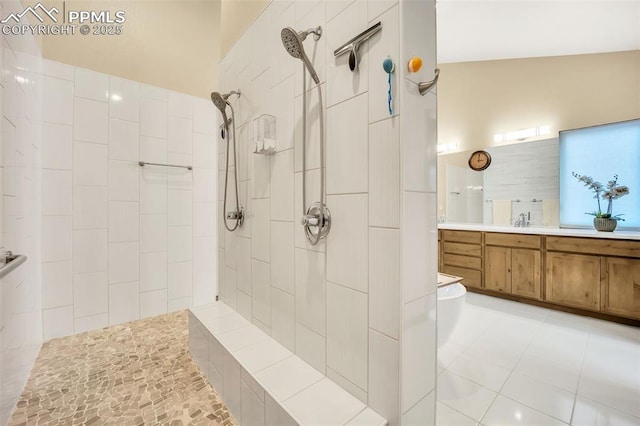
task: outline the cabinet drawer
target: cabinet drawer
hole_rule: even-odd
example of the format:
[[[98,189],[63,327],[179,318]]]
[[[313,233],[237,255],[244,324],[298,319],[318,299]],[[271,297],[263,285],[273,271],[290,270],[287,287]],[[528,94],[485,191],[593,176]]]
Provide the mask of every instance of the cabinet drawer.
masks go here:
[[[448,254],[444,254],[444,264],[446,265],[455,266],[473,269],[481,269],[482,259],[478,257],[473,257],[460,255]]]
[[[444,265],[443,272],[447,274],[458,276],[462,277],[464,279],[460,282],[464,285],[478,288],[482,288],[482,272],[478,270],[473,270],[465,268]]]
[[[636,241],[632,241],[614,240],[598,238],[585,238],[567,237],[547,236],[546,241],[546,248],[550,251],[560,251],[615,256],[640,258],[640,242]]]
[[[522,248],[526,248],[539,249],[541,246],[541,237],[537,235],[511,234],[497,233],[485,233],[485,244],[487,245],[504,246]]]
[[[443,233],[443,237],[442,237],[444,241],[458,242],[476,244],[481,244],[481,232],[470,231],[444,230]]]
[[[448,242],[443,243],[444,253],[481,257],[482,253],[482,249],[480,245],[460,243]]]

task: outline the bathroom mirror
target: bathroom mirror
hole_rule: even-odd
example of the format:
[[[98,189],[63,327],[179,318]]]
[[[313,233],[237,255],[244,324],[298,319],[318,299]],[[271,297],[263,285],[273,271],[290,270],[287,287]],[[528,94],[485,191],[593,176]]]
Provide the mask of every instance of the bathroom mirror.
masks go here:
[[[438,17],[444,32],[438,34],[439,66],[441,73],[438,89],[438,208],[440,219],[449,222],[507,224],[502,211],[506,202],[511,204],[510,216],[530,212],[535,225],[558,226],[558,172],[557,141],[558,131],[640,118],[640,5],[633,2],[613,8],[591,2],[531,2],[512,9],[508,2],[495,3],[493,8],[481,7],[484,3],[443,1],[439,4]],[[492,156],[492,165],[482,172],[472,171],[467,164],[470,154],[477,150],[487,150]],[[452,33],[466,25],[470,27],[463,40]],[[573,20],[570,34],[562,28],[563,15],[568,23]],[[471,24],[474,18],[483,22],[482,28]],[[606,38],[607,31],[614,36]]]

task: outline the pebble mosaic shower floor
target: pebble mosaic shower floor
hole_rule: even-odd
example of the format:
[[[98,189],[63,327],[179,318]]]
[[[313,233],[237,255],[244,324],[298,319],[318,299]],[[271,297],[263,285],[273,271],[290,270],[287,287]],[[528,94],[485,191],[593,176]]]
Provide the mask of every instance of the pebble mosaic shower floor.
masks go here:
[[[234,419],[192,359],[188,349],[188,316],[186,310],[53,340],[44,343],[11,419],[8,425],[101,425],[105,424],[124,425],[236,425]]]

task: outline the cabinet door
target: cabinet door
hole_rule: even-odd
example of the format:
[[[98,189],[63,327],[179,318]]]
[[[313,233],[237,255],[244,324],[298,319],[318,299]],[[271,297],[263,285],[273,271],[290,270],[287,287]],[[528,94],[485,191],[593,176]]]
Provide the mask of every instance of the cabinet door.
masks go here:
[[[606,276],[603,283],[602,294],[602,303],[603,311],[611,314],[640,319],[640,259],[630,259],[605,257]]]
[[[536,250],[522,249],[516,249],[512,249],[511,266],[511,288],[512,294],[541,300],[541,256],[540,251]]]
[[[485,249],[485,289],[511,294],[511,248],[488,246]]]
[[[547,252],[546,261],[545,300],[553,303],[595,311],[599,311],[600,303],[600,256]]]

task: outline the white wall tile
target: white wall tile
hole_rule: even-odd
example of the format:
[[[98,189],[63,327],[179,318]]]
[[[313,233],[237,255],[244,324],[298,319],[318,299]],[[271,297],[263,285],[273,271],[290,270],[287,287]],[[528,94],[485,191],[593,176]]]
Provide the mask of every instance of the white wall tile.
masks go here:
[[[295,127],[294,107],[295,103],[294,92],[294,78],[291,76],[274,87],[272,91],[278,95],[272,98],[273,109],[276,119],[276,138],[276,150],[279,151],[287,150],[294,147]],[[278,45],[278,52],[282,50]]]
[[[177,262],[190,261],[192,258],[192,228],[189,226],[168,226],[168,263]]]
[[[293,426],[298,425],[285,410],[268,394],[265,394],[265,424],[268,426]]]
[[[295,274],[294,247],[294,222],[281,222],[271,221],[271,234],[274,238],[271,238],[271,285],[290,294],[294,293]]]
[[[377,17],[382,13],[394,5],[398,3],[398,0],[368,0],[368,17],[369,21],[370,21]]]
[[[70,215],[72,212],[72,172],[59,170],[42,170],[42,215]]]
[[[135,320],[140,319],[139,296],[139,282],[131,282],[109,285],[109,324],[112,325]]]
[[[326,330],[326,295],[325,268],[325,254],[296,248],[295,253],[295,290],[296,312],[296,321],[323,336],[325,336]]]
[[[145,162],[160,163],[160,164],[167,163],[168,159],[168,155],[167,150],[168,146],[168,142],[166,138],[149,137],[149,136],[140,135],[140,160]],[[149,170],[152,173],[157,173],[161,172],[165,174],[167,173],[166,168],[158,166],[150,166],[145,170]]]
[[[398,341],[392,339],[373,330],[369,330],[369,381],[368,394],[370,407],[389,421],[389,424],[399,424],[399,409],[397,401],[400,389],[400,385],[399,376],[400,372],[399,345]]]
[[[226,404],[234,415],[234,417],[239,417],[241,414],[241,392],[240,385],[241,381],[240,376],[240,366],[236,360],[225,350],[223,350],[222,365],[223,387],[222,392],[224,400]],[[242,419],[236,419],[241,423]]]
[[[167,188],[167,176],[166,171],[153,170],[146,167],[140,172],[140,204],[141,214],[167,214],[167,199],[168,195]]]
[[[140,117],[140,85],[139,83],[111,76],[110,79],[110,92],[109,107],[110,117],[124,120],[135,121],[139,121]]]
[[[73,280],[74,296],[74,317],[76,318],[99,314],[108,313],[108,281],[106,272],[98,272],[96,273],[90,273],[74,274]]]
[[[366,403],[368,399],[367,392],[361,389],[343,376],[328,366],[327,367],[327,378],[328,378],[345,390],[350,394],[362,402]]]
[[[410,426],[431,426],[436,424],[435,420],[436,412],[435,406],[436,400],[436,395],[435,391],[432,391],[408,411],[402,415],[402,424]]]
[[[143,292],[165,289],[167,288],[167,275],[168,273],[167,252],[155,252],[153,253],[140,253],[140,291]]]
[[[328,282],[327,287],[327,366],[334,370],[356,385],[361,389],[366,391],[368,384],[368,338],[367,319],[368,303],[366,294]]]
[[[252,389],[242,379],[241,384],[241,409],[242,411],[240,417],[243,419],[243,423],[249,425],[265,425],[265,414],[264,403]]]
[[[193,131],[199,133],[214,135],[216,132],[218,124],[218,116],[215,114],[216,110],[213,104],[209,100],[194,99],[193,108]]]
[[[295,352],[295,339],[294,296],[272,287],[271,290],[271,324],[272,332],[271,336],[288,349]]]
[[[251,239],[245,238],[237,238],[238,249],[237,282],[237,289],[250,296],[252,288],[252,269],[251,246]]]
[[[74,139],[79,141],[108,144],[108,104],[104,102],[95,101],[76,97],[74,101]]]
[[[193,142],[192,119],[170,116],[169,115],[167,124],[168,126],[168,151],[179,153],[191,154],[193,150]]]
[[[198,238],[193,238],[193,255],[192,257],[194,270],[204,271],[205,270],[209,270],[215,267],[216,255],[216,243],[213,237],[202,237]]]
[[[53,77],[65,80],[74,81],[74,67],[65,64],[45,59],[41,62],[43,62],[43,74],[47,76]]]
[[[43,311],[43,320],[44,328],[43,326],[44,340],[48,342],[48,340],[73,334],[74,331],[73,326],[73,306],[66,306],[52,309],[47,309]]]
[[[192,262],[181,262],[177,263],[168,263],[168,300],[174,300],[192,296]]]
[[[402,365],[401,392],[401,403],[402,411],[405,412],[432,391],[435,385],[436,363],[436,292],[403,305],[403,330],[401,354]]]
[[[167,224],[167,215],[159,214],[161,215],[140,215],[140,249],[141,253],[160,252],[166,252],[168,247],[167,244],[167,235],[168,231]]]
[[[108,212],[107,191],[107,187],[89,186],[74,186],[73,193],[73,226],[74,230],[85,229],[106,229],[108,226]]]
[[[109,243],[109,284],[137,281],[140,281],[140,261],[139,246],[138,242],[122,242],[118,243]]]
[[[72,215],[67,216],[43,216],[42,221],[42,261],[45,262],[51,261],[72,260]]]
[[[251,189],[251,198],[268,198],[270,194],[270,157],[263,155],[252,155],[249,161],[253,163],[250,167],[249,174]],[[228,182],[232,183],[231,174]]]
[[[194,202],[215,202],[217,193],[216,189],[217,185],[217,173],[215,170],[201,169],[195,169],[193,172],[193,192]]]
[[[420,96],[415,89],[414,83],[404,82],[404,84],[410,84],[414,86],[414,90],[403,92],[407,94],[403,98],[403,122],[411,125],[404,125],[401,130],[403,175],[404,190],[430,192],[436,193],[437,189],[437,145],[436,141],[437,125],[436,97],[434,93],[429,93],[424,96]]]
[[[170,116],[181,117],[191,119],[193,116],[193,112],[192,97],[186,95],[181,93],[170,91],[168,94],[168,112]]]
[[[176,190],[168,189],[168,226],[188,226],[192,225],[193,210],[192,197],[192,191],[188,190]]]
[[[75,68],[74,91],[74,96],[99,101],[105,102],[108,100],[109,92],[109,77],[108,75],[80,68]]]
[[[143,97],[140,102],[140,134],[143,136],[147,136],[159,138],[167,138],[167,103],[157,100],[147,99]]]
[[[296,27],[305,28],[314,28],[321,25],[323,32],[323,36],[317,41],[308,41],[308,47],[305,47],[308,57],[313,64],[321,83],[327,81],[328,77],[327,63],[330,59],[327,56],[327,52],[330,48],[331,40],[325,36],[327,28],[326,21],[326,12],[325,1],[314,1],[306,2],[295,2],[294,7],[301,8],[305,3],[309,13],[300,15],[296,9]],[[302,93],[302,67],[294,63],[295,87],[295,91],[296,97]],[[307,82],[306,90],[309,90],[315,86],[313,79],[307,74],[306,82]],[[289,27],[292,21],[284,25]],[[286,58],[290,61],[292,59]]]
[[[140,197],[139,192],[139,180],[140,168],[138,164],[134,162],[126,162],[115,160],[109,160],[109,197],[110,201],[139,201]]]
[[[193,237],[212,237],[216,235],[216,218],[217,211],[215,203],[193,203]]]
[[[411,192],[406,192],[404,198],[404,219],[405,229],[403,237],[403,260],[402,264],[403,288],[403,301],[407,302],[423,296],[435,290],[437,285],[437,232],[436,225],[437,203],[435,194],[430,194]]]
[[[108,146],[100,144],[74,141],[73,154],[73,181],[74,185],[103,186],[108,186]]]
[[[404,65],[399,54],[399,7],[394,7],[374,20],[370,24],[381,22],[383,30],[374,35],[367,43],[367,58],[373,66],[369,67],[369,123],[375,122],[389,117],[389,108],[387,100],[388,94],[388,75],[382,67],[383,61],[388,57],[394,61],[395,69],[391,76],[392,106],[393,115],[397,115],[401,112],[399,99],[400,93],[399,78]],[[382,7],[389,6],[384,0],[369,0],[369,6],[375,4]]]
[[[43,126],[42,163],[42,167],[46,169],[71,170],[73,157],[72,152],[72,126],[45,122]]]
[[[166,103],[168,102],[168,91],[162,88],[148,85],[144,84],[141,84],[141,98],[160,101]]]
[[[46,76],[44,80],[43,113],[43,121],[61,124],[72,125],[74,113],[73,98],[73,82]]]
[[[139,142],[139,124],[135,122],[111,118],[109,122],[109,159],[116,160],[137,162],[139,158],[140,143]]]
[[[102,230],[79,230],[73,231],[73,267],[74,273],[86,273],[107,271],[108,245],[107,229]]]
[[[168,301],[168,312],[174,312],[182,310],[189,309],[192,305],[192,298],[190,297],[186,297],[188,298],[183,298],[179,299],[171,300]]]
[[[326,28],[327,46],[327,105],[330,106],[363,92],[368,89],[368,76],[369,58],[366,52],[368,48],[367,44],[361,47],[359,53],[359,63],[358,72],[352,72],[348,65],[349,53],[334,58],[333,50],[363,30],[367,28],[367,3],[363,1],[354,2],[335,18],[328,23]],[[374,65],[381,67],[381,63]]]
[[[42,264],[42,299],[43,309],[55,308],[73,304],[73,289],[72,266],[71,261],[62,261],[58,262],[48,262]]]
[[[252,300],[252,316],[268,326],[271,326],[271,308],[270,273],[270,264],[253,259],[252,264],[252,271],[251,275],[252,281],[252,288],[251,292]]]
[[[155,290],[157,291],[142,292],[139,297],[140,299],[140,318],[146,318],[164,314],[167,313],[167,290]]]
[[[327,109],[326,167],[327,193],[332,194],[367,192],[368,188],[368,126],[366,117],[361,112],[367,110],[367,95],[365,94],[348,101]]]
[[[216,300],[216,296],[218,292],[217,272],[217,265],[212,264],[211,269],[203,270],[194,269],[193,274],[193,306],[203,305],[214,302]]]
[[[400,154],[399,121],[395,119],[389,119],[370,125],[369,130],[369,167],[373,172],[369,174],[369,214],[370,226],[391,227],[399,227],[400,221]]]
[[[279,152],[271,157],[271,179],[270,181],[271,189],[270,193],[271,197],[271,220],[288,221],[293,221],[294,217],[294,151],[290,150]]]
[[[192,140],[193,138],[193,166],[201,168],[215,168],[217,163],[218,157],[216,146],[216,141],[214,137],[210,135],[199,133],[193,133]],[[246,170],[246,164],[245,157],[241,157],[242,161],[245,165]],[[239,143],[238,139],[237,143]]]
[[[81,333],[106,327],[109,325],[109,317],[108,313],[104,313],[78,318],[74,318],[74,333]]]
[[[368,292],[368,206],[366,193],[353,195],[331,196],[327,197],[327,203],[332,215],[332,229],[327,238],[327,280],[339,284],[364,292]]]
[[[396,339],[399,339],[400,313],[399,315],[400,305],[401,284],[400,277],[400,231],[393,229],[370,228],[369,237],[369,327]]]
[[[138,241],[139,237],[139,224],[141,220],[139,214],[139,202],[131,202],[111,201],[109,204],[109,242],[115,242]]]
[[[255,199],[253,203],[252,228],[252,257],[266,262],[270,261],[270,199]]]

